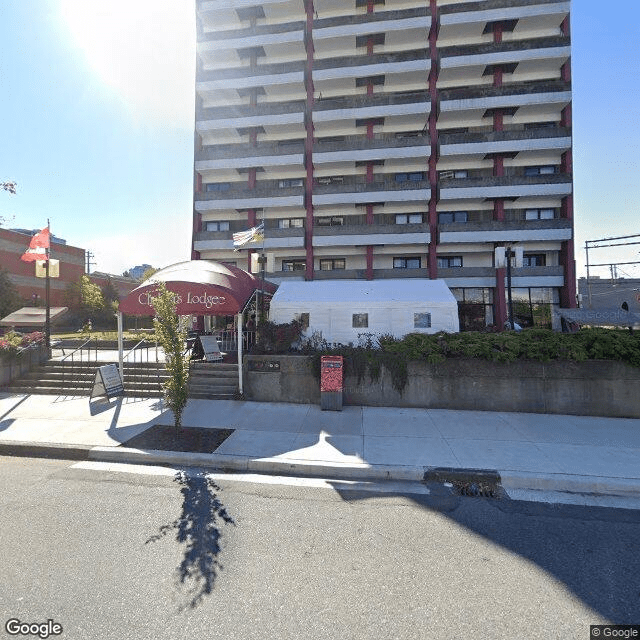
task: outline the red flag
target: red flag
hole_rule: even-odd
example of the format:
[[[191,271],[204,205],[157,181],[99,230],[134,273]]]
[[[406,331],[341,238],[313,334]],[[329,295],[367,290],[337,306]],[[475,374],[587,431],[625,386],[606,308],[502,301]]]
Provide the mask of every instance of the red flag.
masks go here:
[[[45,228],[31,238],[29,247],[21,257],[21,260],[27,262],[47,260],[48,258],[47,250],[50,246],[50,235],[49,228]]]

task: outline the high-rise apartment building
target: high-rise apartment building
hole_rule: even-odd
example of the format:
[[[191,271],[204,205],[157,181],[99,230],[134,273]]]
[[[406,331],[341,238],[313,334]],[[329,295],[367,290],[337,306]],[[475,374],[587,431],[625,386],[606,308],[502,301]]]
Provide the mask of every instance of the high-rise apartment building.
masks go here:
[[[570,1],[546,0],[197,0],[196,136],[193,256],[250,267],[250,251],[233,252],[232,234],[264,222],[267,278],[274,281],[293,277],[309,279],[444,278],[459,301],[462,328],[502,325],[507,316],[505,268],[498,258],[512,248],[512,293],[520,323],[547,324],[551,306],[575,307],[572,177]]]

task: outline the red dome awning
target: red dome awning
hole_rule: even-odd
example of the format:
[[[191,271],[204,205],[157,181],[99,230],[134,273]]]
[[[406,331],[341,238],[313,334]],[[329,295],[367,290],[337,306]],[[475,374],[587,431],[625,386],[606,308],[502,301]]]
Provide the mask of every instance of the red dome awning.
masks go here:
[[[119,311],[126,315],[155,315],[150,299],[157,294],[157,282],[164,282],[168,290],[176,295],[176,308],[178,315],[235,315],[244,309],[256,290],[271,294],[276,291],[277,286],[262,280],[238,268],[207,260],[192,260],[165,267],[128,294],[119,304]]]

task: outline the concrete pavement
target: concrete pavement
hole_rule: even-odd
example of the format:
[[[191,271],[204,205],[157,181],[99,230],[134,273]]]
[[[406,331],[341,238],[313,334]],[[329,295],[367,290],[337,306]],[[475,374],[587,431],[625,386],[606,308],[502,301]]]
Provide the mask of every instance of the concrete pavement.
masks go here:
[[[640,420],[558,415],[347,406],[340,412],[321,411],[318,406],[224,400],[190,400],[182,417],[185,427],[231,428],[235,430],[214,453],[204,454],[131,449],[120,445],[155,424],[173,424],[172,416],[160,399],[117,398],[109,400],[75,396],[24,395],[0,393],[0,453],[54,456],[123,463],[201,466],[223,471],[358,480],[394,480],[423,481],[426,472],[433,468],[490,470],[498,472],[503,487],[511,498],[547,500],[553,493],[554,501],[640,508]]]

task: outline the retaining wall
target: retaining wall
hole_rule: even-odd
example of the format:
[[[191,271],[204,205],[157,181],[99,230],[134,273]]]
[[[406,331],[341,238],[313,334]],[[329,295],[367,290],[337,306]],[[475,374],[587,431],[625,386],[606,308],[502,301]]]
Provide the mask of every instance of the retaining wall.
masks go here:
[[[447,361],[441,364],[409,363],[409,379],[402,395],[393,388],[390,373],[383,368],[379,381],[372,382],[366,377],[359,385],[354,377],[347,376],[344,385],[344,405],[411,407],[544,413],[640,418],[640,370],[618,362],[606,361],[566,362],[531,362],[496,363],[470,359]],[[310,367],[310,358],[303,356],[249,356],[244,357],[244,393],[249,400],[320,404],[319,380],[314,377]]]
[[[40,344],[24,350],[19,357],[7,360],[0,360],[0,387],[8,385],[13,380],[25,374],[34,367],[39,365],[47,360],[47,349]]]

